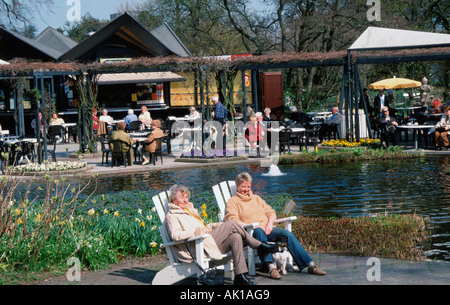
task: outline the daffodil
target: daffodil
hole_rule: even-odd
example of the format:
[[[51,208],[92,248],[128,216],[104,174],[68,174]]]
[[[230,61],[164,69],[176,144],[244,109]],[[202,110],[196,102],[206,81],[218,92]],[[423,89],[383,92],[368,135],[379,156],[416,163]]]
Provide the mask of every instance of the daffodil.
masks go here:
[[[140,224],[140,227],[145,227],[145,223],[143,220]]]
[[[117,210],[115,213],[114,211],[114,216],[119,216],[119,212]]]
[[[88,215],[94,215],[95,214],[95,210],[96,209],[92,208],[88,211]]]

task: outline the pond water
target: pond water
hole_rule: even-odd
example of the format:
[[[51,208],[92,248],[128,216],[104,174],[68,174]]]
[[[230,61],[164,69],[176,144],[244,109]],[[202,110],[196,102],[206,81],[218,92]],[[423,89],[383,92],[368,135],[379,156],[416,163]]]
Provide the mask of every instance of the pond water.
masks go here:
[[[105,193],[126,190],[143,189],[165,190],[176,183],[186,184],[192,191],[211,191],[212,186],[225,180],[233,180],[238,173],[246,170],[253,175],[253,188],[256,193],[290,193],[297,205],[295,211],[305,216],[340,217],[350,217],[383,213],[409,214],[414,213],[430,217],[433,230],[431,249],[426,254],[430,258],[450,260],[450,158],[417,158],[410,160],[391,160],[379,162],[363,162],[343,164],[319,164],[313,163],[290,166],[279,166],[280,175],[271,175],[268,168],[262,168],[255,164],[154,171],[144,174],[131,174],[100,177],[98,193]]]

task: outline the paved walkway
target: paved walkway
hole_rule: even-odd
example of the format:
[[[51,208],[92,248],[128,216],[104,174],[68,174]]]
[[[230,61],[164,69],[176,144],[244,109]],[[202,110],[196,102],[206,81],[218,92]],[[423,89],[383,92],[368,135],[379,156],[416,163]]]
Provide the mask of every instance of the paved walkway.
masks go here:
[[[382,258],[372,262],[366,257],[358,257],[323,254],[310,254],[313,259],[328,274],[321,276],[309,275],[306,271],[290,273],[283,275],[281,280],[275,280],[269,279],[266,273],[257,272],[256,276],[251,278],[259,285],[388,285],[450,285],[450,262],[437,261],[415,262],[405,260],[387,259]],[[54,279],[46,280],[38,284],[45,285],[147,285],[151,283],[157,271],[168,265],[168,261],[166,255],[160,255],[154,258],[140,261],[124,263],[112,266],[110,269],[96,272],[91,271],[82,273],[79,282],[69,282],[65,276]],[[188,280],[181,283],[181,285],[195,285],[195,280]],[[224,284],[228,285],[233,284],[228,273]]]

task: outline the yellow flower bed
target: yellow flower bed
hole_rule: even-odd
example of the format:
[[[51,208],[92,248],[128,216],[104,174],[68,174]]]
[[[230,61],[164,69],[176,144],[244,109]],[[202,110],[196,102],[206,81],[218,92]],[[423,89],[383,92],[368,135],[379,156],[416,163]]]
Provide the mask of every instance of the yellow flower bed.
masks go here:
[[[340,147],[347,147],[351,148],[352,147],[371,146],[375,146],[380,145],[380,141],[381,140],[377,139],[365,138],[367,139],[361,139],[357,142],[350,142],[346,140],[340,139],[336,140],[324,141],[320,144],[323,146]]]

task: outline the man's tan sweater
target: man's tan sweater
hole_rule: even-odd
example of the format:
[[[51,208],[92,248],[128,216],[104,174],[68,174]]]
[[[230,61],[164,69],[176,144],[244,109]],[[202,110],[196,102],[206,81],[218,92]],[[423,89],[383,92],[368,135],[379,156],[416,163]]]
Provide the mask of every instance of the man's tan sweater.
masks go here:
[[[260,228],[265,228],[268,222],[268,218],[272,215],[276,215],[276,213],[261,197],[250,192],[250,196],[245,196],[237,192],[235,196],[231,197],[228,201],[225,213],[225,220],[233,220],[239,223],[244,223],[246,224],[258,222]]]

